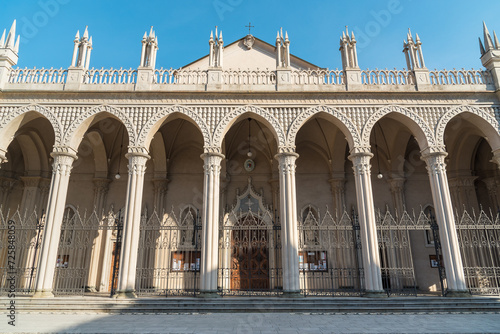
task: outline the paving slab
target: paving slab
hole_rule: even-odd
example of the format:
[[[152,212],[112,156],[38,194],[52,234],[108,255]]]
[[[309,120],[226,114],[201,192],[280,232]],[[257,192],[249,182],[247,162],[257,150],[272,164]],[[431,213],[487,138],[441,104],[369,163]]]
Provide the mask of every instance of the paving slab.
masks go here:
[[[276,334],[295,333],[305,334],[310,333],[494,333],[500,333],[500,314],[496,313],[430,314],[330,314],[268,313],[182,314],[177,315],[155,314],[65,314],[53,312],[54,313],[20,313],[16,315],[16,326],[9,325],[4,315],[0,325],[0,333],[184,333],[220,334],[225,333],[243,334],[248,333],[272,333]]]

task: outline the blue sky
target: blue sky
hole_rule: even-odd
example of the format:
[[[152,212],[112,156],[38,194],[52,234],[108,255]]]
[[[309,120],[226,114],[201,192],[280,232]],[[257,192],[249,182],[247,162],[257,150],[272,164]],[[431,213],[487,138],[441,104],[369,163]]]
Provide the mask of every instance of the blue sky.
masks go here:
[[[500,1],[438,0],[367,0],[361,1],[313,0],[305,1],[287,0],[188,0],[174,1],[168,0],[142,1],[88,0],[0,0],[0,29],[9,28],[15,18],[18,23],[18,32],[21,36],[19,67],[68,67],[71,61],[74,35],[78,29],[82,33],[87,24],[94,41],[90,67],[138,67],[141,48],[141,37],[153,25],[159,40],[157,67],[178,68],[207,54],[210,31],[217,25],[222,30],[226,45],[246,35],[249,29],[244,26],[252,22],[252,34],[261,39],[274,44],[276,32],[280,27],[288,31],[293,54],[321,67],[340,68],[339,38],[346,25],[357,34],[359,64],[361,68],[402,68],[406,66],[402,49],[408,27],[420,36],[427,67],[431,69],[472,68],[481,68],[477,38],[482,35],[482,20],[486,22],[490,31],[497,30],[500,34]]]

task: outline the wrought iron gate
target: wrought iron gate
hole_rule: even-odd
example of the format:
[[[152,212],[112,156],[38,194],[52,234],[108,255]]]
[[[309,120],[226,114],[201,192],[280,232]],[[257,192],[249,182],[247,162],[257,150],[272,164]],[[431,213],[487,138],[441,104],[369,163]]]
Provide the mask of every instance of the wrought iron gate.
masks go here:
[[[40,219],[35,211],[22,215],[18,209],[9,219],[9,213],[3,214],[0,209],[0,294],[3,295],[13,291],[17,294],[30,294],[34,292],[34,287],[37,271],[39,259],[39,252],[44,226],[44,221],[43,214]]]
[[[387,294],[403,294],[416,295],[417,291],[410,239],[409,229],[415,229],[419,225],[414,223],[416,221],[421,223],[421,227],[424,228],[428,220],[420,221],[411,218],[405,210],[402,215],[401,219],[395,219],[388,210],[383,216],[379,211],[377,217],[377,233],[379,249],[383,287]]]
[[[155,211],[147,220],[147,215],[143,216],[141,223],[138,256],[136,292],[139,296],[152,295],[177,296],[182,295],[196,295],[199,291],[199,277],[201,253],[201,222],[198,212],[194,206],[189,205],[181,210],[179,217],[176,216],[173,209],[169,214],[158,215]]]
[[[326,213],[321,217],[319,211],[310,207],[302,213],[302,219],[299,223],[299,263],[301,292],[305,295],[328,295],[332,296],[361,295],[364,289],[363,271],[361,257],[361,243],[359,237],[359,225],[356,219],[352,219],[345,211],[340,218],[334,219],[327,209]]]
[[[106,279],[112,275],[110,268],[112,262],[109,258],[111,254],[111,244],[117,232],[120,227],[115,214],[111,212],[107,216],[102,215],[100,216],[94,211],[89,216],[80,214],[78,210],[67,208],[63,219],[55,268],[53,291],[55,295],[83,295],[88,285],[89,275],[91,270],[96,270],[100,271],[101,281],[99,288],[100,292],[108,292],[111,288],[108,284],[112,285],[113,280]]]
[[[461,216],[457,216],[456,222],[457,234],[461,252],[467,286],[471,294],[494,295],[500,295],[500,219],[499,215],[493,216],[493,214],[487,215],[482,209],[478,216],[469,215],[465,210]]]

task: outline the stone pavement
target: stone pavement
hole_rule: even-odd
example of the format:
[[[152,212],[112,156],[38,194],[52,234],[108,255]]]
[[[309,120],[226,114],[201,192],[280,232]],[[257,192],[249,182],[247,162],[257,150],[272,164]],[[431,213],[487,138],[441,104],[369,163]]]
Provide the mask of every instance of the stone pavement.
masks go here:
[[[500,313],[452,313],[430,314],[421,313],[405,314],[330,314],[280,313],[223,313],[161,314],[123,314],[111,315],[107,314],[35,313],[17,313],[15,327],[8,325],[5,315],[1,317],[0,333],[229,333],[233,334],[258,333],[385,333],[500,333]]]

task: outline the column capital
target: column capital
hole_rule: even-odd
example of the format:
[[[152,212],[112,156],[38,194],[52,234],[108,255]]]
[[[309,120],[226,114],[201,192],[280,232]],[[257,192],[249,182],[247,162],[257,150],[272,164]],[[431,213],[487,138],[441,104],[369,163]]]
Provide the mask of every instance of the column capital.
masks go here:
[[[388,179],[389,186],[390,185],[391,192],[400,191],[404,189],[404,185],[406,181],[406,178],[402,177],[392,177]]]
[[[421,159],[425,161],[427,165],[427,169],[429,173],[436,174],[446,172],[446,163],[445,158],[447,157],[448,153],[444,151],[425,152],[427,151],[427,149],[423,151],[422,150],[422,155]]]
[[[277,159],[279,164],[279,169],[280,173],[284,174],[292,172],[294,172],[296,167],[295,163],[296,159],[300,156],[296,153],[292,152],[288,152],[286,153],[280,153],[275,155],[275,159]]]
[[[486,185],[488,192],[493,193],[491,194],[496,194],[497,190],[496,190],[498,186],[498,182],[496,178],[494,177],[483,178],[482,180]]]
[[[331,178],[327,181],[331,184],[332,190],[337,189],[342,189],[342,191],[345,187],[346,178],[344,177],[333,177],[335,178]]]
[[[499,169],[500,167],[500,149],[496,149],[498,150],[493,151],[493,156],[491,162],[496,163]],[[1,155],[1,151],[0,153]]]
[[[111,182],[111,180],[107,178],[94,178],[93,181],[94,185],[96,189],[97,190],[101,192],[105,192],[109,189],[109,185]]]
[[[289,160],[295,161],[299,156],[300,155],[294,152],[283,152],[275,155],[274,158],[280,162],[278,163],[283,163]]]
[[[54,150],[50,155],[54,158],[52,169],[53,174],[59,174],[68,176],[71,172],[72,167],[73,163],[77,158],[76,154],[73,154],[71,149],[67,151],[56,151],[55,147]]]
[[[24,187],[38,187],[39,184],[42,178],[39,176],[21,176],[20,178],[24,185]]]
[[[359,152],[357,153],[353,153],[348,156],[348,159],[352,161],[353,163],[353,169],[356,176],[359,175],[366,175],[364,174],[370,175],[371,165],[370,166],[370,161],[374,154],[370,152]]]
[[[201,153],[200,158],[204,160],[205,166],[205,167],[210,166],[220,166],[221,162],[225,157],[223,154],[215,152],[206,152],[202,154]]]
[[[54,146],[53,150],[50,154],[54,159],[55,161],[56,157],[65,157],[72,158],[72,162],[78,159],[77,152],[73,149],[71,147],[65,146]]]
[[[7,162],[6,153],[8,152],[4,151],[6,150],[0,149],[0,165],[6,162]]]
[[[446,157],[448,154],[444,146],[430,146],[422,150],[421,151],[422,159],[426,159],[431,156],[442,156]]]
[[[125,156],[129,161],[128,167],[129,173],[129,175],[135,174],[139,174],[142,175],[145,173],[146,167],[145,168],[147,162],[150,158],[150,156],[144,153],[140,152],[132,152],[134,153],[129,152]]]

